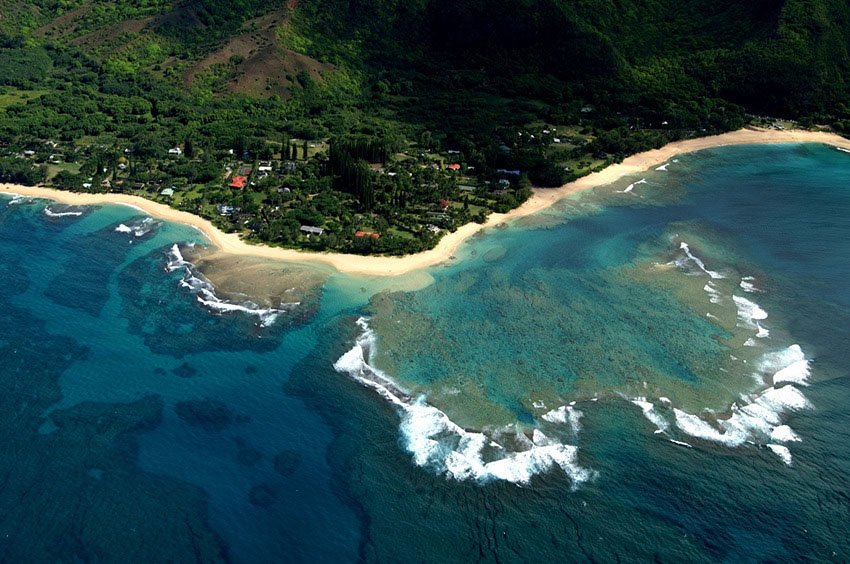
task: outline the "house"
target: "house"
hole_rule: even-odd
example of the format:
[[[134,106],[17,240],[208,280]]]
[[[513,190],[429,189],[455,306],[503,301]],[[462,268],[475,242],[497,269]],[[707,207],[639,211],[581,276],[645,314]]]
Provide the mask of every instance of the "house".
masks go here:
[[[457,163],[454,163],[447,165],[446,169],[453,171],[460,171],[461,169],[461,165]]]
[[[217,206],[218,210],[221,215],[229,215],[233,213],[235,207],[221,204]]]
[[[510,181],[506,179],[500,179],[498,182],[499,185],[504,186],[510,186]]]
[[[496,173],[508,175],[519,176],[521,173],[521,171],[517,169],[497,169]]]
[[[505,195],[509,192],[508,191],[504,189],[495,189],[491,191],[491,194],[497,196],[501,196]]]
[[[258,167],[258,171],[261,172],[267,172],[265,173],[271,172],[273,168],[270,162],[261,162]]]
[[[173,197],[175,190],[172,188],[166,188],[159,193],[163,196],[169,197]]]
[[[323,228],[313,226],[303,225],[300,227],[300,231],[308,235],[308,237],[312,235],[319,235],[319,236],[323,234]]]
[[[474,192],[476,191],[476,187],[468,185],[458,185],[458,189],[463,192]]]
[[[444,210],[448,208],[450,206],[450,202],[446,199],[442,199],[438,201],[440,208]]]
[[[243,189],[246,185],[249,179],[245,176],[240,176],[238,175],[233,177],[232,181],[229,186],[235,189]]]
[[[380,238],[380,233],[368,231],[355,231],[355,237],[360,238],[369,238],[376,239]]]
[[[168,153],[169,155],[180,156],[183,152],[181,148],[179,147],[174,147],[170,149],[169,148]]]

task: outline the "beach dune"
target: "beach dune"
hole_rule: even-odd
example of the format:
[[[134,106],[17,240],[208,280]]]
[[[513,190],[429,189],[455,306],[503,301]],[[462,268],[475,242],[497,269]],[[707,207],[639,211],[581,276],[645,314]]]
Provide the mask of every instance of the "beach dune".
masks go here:
[[[850,150],[850,140],[831,133],[796,130],[769,130],[748,128],[723,134],[674,142],[660,148],[633,155],[618,163],[558,188],[535,190],[531,198],[517,208],[505,214],[491,214],[484,224],[469,223],[443,237],[434,249],[403,257],[365,256],[334,253],[314,253],[248,243],[237,234],[224,233],[207,220],[186,212],[137,196],[121,194],[92,194],[67,192],[45,187],[29,187],[10,184],[0,184],[0,192],[54,200],[65,204],[80,205],[117,204],[131,206],[158,218],[190,225],[198,229],[221,253],[265,258],[300,263],[316,262],[326,264],[343,273],[377,276],[394,276],[442,263],[450,258],[465,240],[483,229],[540,211],[575,193],[611,183],[627,175],[636,174],[660,165],[681,154],[716,147],[735,145],[792,143],[823,143]]]

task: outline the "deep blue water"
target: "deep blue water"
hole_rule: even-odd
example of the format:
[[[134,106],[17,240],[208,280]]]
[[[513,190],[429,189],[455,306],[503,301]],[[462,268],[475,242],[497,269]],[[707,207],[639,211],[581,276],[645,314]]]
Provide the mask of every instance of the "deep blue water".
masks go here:
[[[114,228],[139,223],[137,212],[120,206],[89,209],[81,216],[47,217],[44,202],[0,203],[0,561],[492,561],[572,560],[753,561],[850,559],[850,383],[846,354],[850,332],[850,155],[820,145],[719,148],[683,156],[666,171],[651,172],[629,193],[617,192],[638,179],[627,179],[466,244],[453,264],[432,269],[434,284],[419,291],[371,294],[378,281],[335,276],[324,286],[319,309],[259,329],[251,315],[211,315],[165,268],[170,244],[199,239],[191,228],[163,223],[141,239]],[[365,314],[373,332],[374,364],[399,383],[429,416],[440,413],[518,453],[531,447],[499,429],[529,437],[541,430],[584,476],[540,463],[528,480],[452,479],[445,456],[466,446],[451,431],[432,437],[438,450],[418,466],[410,440],[415,417],[332,367],[364,334],[355,321]],[[703,408],[713,408],[722,420],[729,405],[771,386],[754,378],[755,365],[797,343],[810,366],[808,382],[795,385],[809,405],[777,413],[801,440],[785,442],[794,460],[788,465],[765,445],[781,443],[751,429],[744,443],[731,445],[690,434],[678,424],[673,408],[714,420]],[[770,315],[757,321],[771,332],[763,338],[739,318],[732,295],[754,301]],[[581,427],[542,420],[544,412],[574,400]],[[643,395],[669,427],[662,434],[629,399]],[[682,253],[681,242],[722,278],[713,279]],[[710,303],[707,283],[715,284],[721,303]],[[738,283],[749,279],[759,291],[745,292]],[[485,462],[505,454],[484,452]]]

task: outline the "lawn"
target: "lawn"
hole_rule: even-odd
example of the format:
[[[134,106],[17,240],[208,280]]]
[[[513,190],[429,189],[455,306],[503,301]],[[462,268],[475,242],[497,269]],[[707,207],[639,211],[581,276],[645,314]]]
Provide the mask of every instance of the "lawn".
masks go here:
[[[24,104],[30,100],[36,99],[48,92],[45,90],[19,90],[8,88],[0,88],[0,109],[4,109],[17,104]]]

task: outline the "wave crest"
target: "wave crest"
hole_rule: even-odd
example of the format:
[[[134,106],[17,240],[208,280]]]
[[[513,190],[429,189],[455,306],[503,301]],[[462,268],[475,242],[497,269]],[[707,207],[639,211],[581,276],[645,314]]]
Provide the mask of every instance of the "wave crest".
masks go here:
[[[197,302],[210,311],[220,314],[239,312],[257,317],[259,326],[266,327],[273,325],[280,315],[293,307],[300,306],[300,302],[281,304],[276,308],[263,308],[251,301],[236,303],[218,297],[215,292],[215,286],[200,273],[191,262],[185,260],[178,245],[174,244],[167,253],[168,261],[165,268],[168,273],[183,269],[184,273],[179,285],[196,295]]]
[[[756,375],[766,383],[772,381],[773,385],[751,396],[742,398],[743,404],[733,404],[729,417],[710,420],[677,408],[672,408],[672,419],[677,429],[686,435],[731,447],[739,447],[748,442],[767,446],[789,465],[792,459],[788,447],[774,448],[775,443],[796,442],[802,440],[784,421],[787,414],[813,407],[811,403],[795,385],[806,385],[810,374],[809,363],[799,345],[794,344],[783,350],[764,355]],[[636,398],[631,402],[641,408],[645,417],[658,427],[657,433],[670,433],[670,425],[668,420],[655,405],[644,398]]]
[[[365,317],[356,321],[362,331],[352,348],[332,365],[336,371],[347,374],[357,382],[374,390],[398,409],[401,418],[400,429],[404,446],[417,466],[428,468],[451,479],[460,480],[473,480],[484,483],[494,480],[502,480],[517,484],[526,484],[535,476],[559,467],[569,476],[575,487],[595,476],[596,472],[578,466],[576,446],[564,444],[544,434],[541,429],[534,429],[531,439],[513,427],[479,432],[468,431],[455,423],[446,413],[427,403],[425,396],[413,397],[389,377],[371,364],[375,353],[376,337]],[[564,421],[569,419],[570,410],[564,407]],[[574,411],[572,416],[577,424],[580,412]]]

